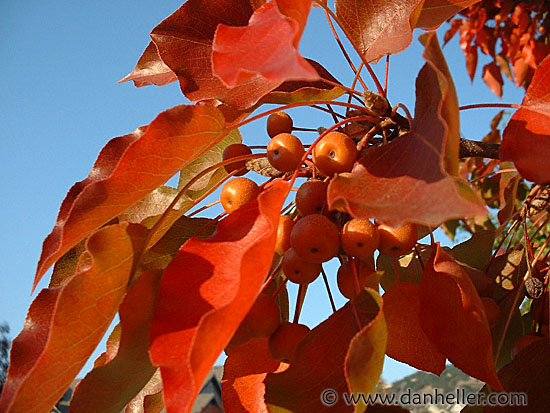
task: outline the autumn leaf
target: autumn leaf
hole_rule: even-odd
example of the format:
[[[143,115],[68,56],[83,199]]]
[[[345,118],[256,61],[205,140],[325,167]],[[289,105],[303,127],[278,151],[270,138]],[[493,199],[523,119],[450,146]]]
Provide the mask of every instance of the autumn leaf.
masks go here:
[[[169,67],[163,62],[159,55],[156,45],[151,41],[138,61],[135,68],[127,75],[118,82],[120,83],[128,81],[133,81],[135,87],[142,87],[148,85],[153,85],[162,86],[177,80],[175,73],[171,71]]]
[[[337,405],[327,406],[322,404],[321,395],[325,389],[333,389],[340,397],[345,392],[350,392],[350,386],[361,391],[371,392],[370,385],[378,381],[382,366],[385,341],[385,324],[377,294],[371,290],[364,290],[353,303],[349,302],[312,330],[298,347],[295,359],[286,371],[278,373],[269,373],[265,381],[266,387],[265,399],[271,412],[291,411],[296,412],[319,412],[332,411],[336,408],[340,411],[353,411],[353,407],[345,405],[341,400]],[[354,315],[355,309],[362,326],[361,330]],[[368,368],[368,372],[362,370]]]
[[[272,262],[277,227],[281,208],[289,190],[288,182],[275,181],[272,186],[262,192],[257,201],[250,202],[219,222],[216,231],[212,237],[205,239],[192,238],[186,242],[164,272],[151,329],[151,342],[150,355],[154,364],[160,366],[164,387],[164,399],[167,410],[189,411],[202,383],[218,356],[228,343],[257,296]]]
[[[218,25],[222,23],[231,26],[246,26],[254,10],[249,1],[245,0],[188,0],[179,9],[153,29],[150,36],[158,49],[163,61],[177,76],[183,93],[189,100],[194,101],[213,99],[223,102],[238,109],[245,109],[251,107],[262,97],[281,84],[279,80],[266,81],[262,78],[253,78],[234,88],[228,88],[212,72],[212,64],[211,60],[214,35]],[[188,58],[193,55],[193,59]]]
[[[227,358],[224,364],[222,384],[222,394],[224,410],[232,412],[244,412],[267,413],[267,407],[264,401],[265,386],[263,382],[268,373],[287,369],[287,364],[273,359],[270,354],[268,347],[268,338],[255,338],[240,346],[231,348],[227,354]]]
[[[482,72],[482,76],[483,80],[494,94],[501,98],[502,96],[502,92],[503,80],[502,76],[501,71],[497,64],[493,61],[483,67]]]
[[[0,402],[0,411],[49,411],[60,398],[84,365],[105,333],[125,296],[136,249],[140,247],[145,235],[145,228],[125,223],[106,227],[99,230],[90,237],[86,246],[89,262],[86,268],[76,273],[61,287],[42,290],[31,305],[23,330],[12,344],[10,367]]]
[[[513,161],[520,174],[528,180],[538,183],[550,183],[550,169],[547,164],[550,157],[550,136],[547,125],[550,121],[550,56],[546,56],[536,71],[520,107],[513,115],[503,133],[503,139],[500,151],[500,159]]]
[[[384,312],[387,324],[388,334],[388,340],[386,354],[396,360],[410,365],[415,368],[440,375],[445,368],[446,357],[440,353],[435,345],[428,337],[422,328],[420,322],[420,286],[404,282],[400,282],[383,295],[384,305]]]
[[[416,104],[415,113],[410,132],[396,138],[386,145],[370,148],[356,164],[351,174],[341,174],[334,177],[329,184],[328,193],[328,202],[330,209],[343,210],[358,218],[369,218],[374,217],[388,225],[399,226],[407,222],[413,222],[436,228],[443,222],[453,218],[461,218],[487,214],[483,202],[465,181],[446,173],[444,169],[444,161],[446,154],[446,143],[449,129],[445,117],[449,120],[452,103],[443,111],[449,87],[444,71],[440,69],[441,61],[433,57],[433,43],[429,40],[425,56],[428,61],[421,70],[416,81]]]
[[[209,106],[188,106],[180,105],[161,113],[149,126],[140,128],[128,135],[112,139],[102,150],[87,179],[73,185],[62,204],[54,228],[44,241],[41,257],[39,261],[33,289],[46,270],[66,252],[96,229],[118,215],[164,183],[173,175],[224,138],[224,118],[216,108]]]
[[[218,25],[214,36],[212,48],[212,69],[214,76],[218,77],[227,87],[232,88],[254,79],[264,79],[269,82],[275,81],[281,83],[287,80],[308,80],[313,81],[319,78],[317,71],[297,52],[297,46],[305,25],[311,4],[311,0],[273,0],[258,8],[251,17],[246,27],[236,27],[223,24]]]
[[[484,381],[497,389],[502,391],[502,386],[497,375],[493,358],[493,352],[491,334],[484,307],[475,288],[470,279],[459,265],[437,245],[437,247],[425,268],[420,284],[420,323],[427,336],[436,346],[440,353],[446,356],[452,364],[471,376]]]
[[[444,22],[462,10],[480,1],[481,0],[425,0],[423,4],[421,12],[417,22],[416,23],[416,28],[429,29],[434,29],[440,26]]]
[[[116,354],[108,363],[89,372],[84,379],[79,382],[74,391],[70,406],[70,412],[109,412],[118,413],[128,404],[149,381],[157,369],[150,362],[148,353],[149,345],[149,327],[153,314],[154,306],[161,278],[162,272],[157,270],[152,270],[142,274],[136,283],[129,291],[120,307],[120,318],[121,332],[120,343]]]
[[[160,413],[164,407],[162,385],[162,381],[159,368],[157,369],[154,374],[146,385],[128,404],[125,410],[125,413]]]
[[[335,0],[336,13],[348,38],[355,45],[366,61],[374,61],[387,54],[394,54],[403,50],[409,46],[412,40],[412,33],[422,7],[423,0],[402,1],[398,0]]]
[[[513,359],[511,363],[502,368],[499,372],[505,390],[510,393],[517,394],[526,393],[526,401],[528,404],[521,407],[517,405],[501,406],[497,409],[487,407],[485,411],[490,412],[507,412],[514,413],[519,411],[532,412],[542,412],[547,410],[550,402],[550,393],[547,389],[547,384],[550,379],[550,344],[546,338],[535,342],[523,350]]]

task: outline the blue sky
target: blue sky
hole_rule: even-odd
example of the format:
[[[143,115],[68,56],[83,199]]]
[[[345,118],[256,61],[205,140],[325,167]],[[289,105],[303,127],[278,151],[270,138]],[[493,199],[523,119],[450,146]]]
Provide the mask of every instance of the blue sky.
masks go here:
[[[52,228],[61,202],[72,184],[86,177],[99,151],[110,138],[125,134],[150,121],[162,110],[187,102],[175,83],[162,87],[134,88],[131,83],[117,84],[118,80],[132,69],[149,40],[148,34],[152,28],[180,6],[182,2],[171,0],[156,2],[140,0],[77,2],[56,0],[48,2],[30,1],[22,2],[1,2],[0,7],[0,81],[1,169],[0,180],[3,190],[0,227],[4,236],[0,253],[0,321],[8,321],[13,338],[21,329],[32,298],[30,292],[42,241]],[[350,86],[353,75],[340,55],[320,9],[314,9],[299,49],[303,55],[319,61],[341,82]],[[420,45],[416,38],[421,31],[415,31],[412,48],[391,58],[389,85],[389,95],[391,103],[403,102],[414,112],[415,78],[423,63]],[[459,104],[499,101],[483,83],[478,74],[472,86],[465,72],[463,55],[455,38],[445,49],[459,94]],[[302,321],[313,326],[331,314],[323,283],[319,279],[308,291]],[[466,111],[461,119],[464,137],[479,139],[486,133],[495,110]],[[329,126],[330,119],[311,111],[297,110],[291,112],[298,126],[307,127]],[[242,129],[245,144],[267,144],[264,120]],[[382,376],[391,382],[413,370],[408,366],[389,361]],[[519,103],[523,93],[507,82],[502,102]],[[336,265],[328,264],[327,273],[335,275]],[[383,63],[376,68],[383,80]],[[478,72],[486,61],[481,56]],[[38,289],[47,285],[45,276]],[[368,87],[375,87],[366,77]]]

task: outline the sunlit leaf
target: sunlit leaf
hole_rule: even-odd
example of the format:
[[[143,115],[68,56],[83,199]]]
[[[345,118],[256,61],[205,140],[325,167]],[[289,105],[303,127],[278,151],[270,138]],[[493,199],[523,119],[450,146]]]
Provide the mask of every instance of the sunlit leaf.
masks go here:
[[[156,45],[151,41],[138,61],[135,68],[127,75],[118,82],[120,83],[128,81],[133,81],[135,87],[142,87],[148,85],[153,85],[162,86],[177,80],[175,73],[171,71],[169,67],[163,62],[158,53]]]
[[[357,297],[353,305],[351,301],[312,330],[298,347],[295,359],[286,371],[279,373],[269,373],[265,381],[266,389],[265,399],[271,412],[291,411],[296,412],[317,412],[332,411],[336,408],[340,411],[353,411],[353,407],[345,405],[341,398],[343,392],[351,392],[345,375],[350,373],[349,358],[350,346],[354,337],[361,336],[354,347],[351,360],[355,360],[355,351],[361,347],[364,352],[361,363],[370,358],[372,360],[371,371],[361,380],[378,381],[381,365],[377,355],[385,341],[384,336],[372,341],[369,326],[376,325],[373,329],[379,332],[376,320],[383,319],[379,305],[373,293],[366,290]],[[341,396],[338,404],[330,407],[322,404],[320,396],[325,389],[333,389]],[[354,312],[354,305],[363,329],[359,328]],[[369,341],[373,346],[368,348]],[[361,365],[353,367],[361,369]],[[354,369],[351,374],[357,374]]]
[[[224,119],[220,112],[212,106],[187,106],[181,105],[163,112],[148,126],[140,128],[128,135],[112,139],[102,150],[87,179],[73,185],[62,204],[56,223],[52,231],[44,241],[35,279],[34,287],[48,268],[67,251],[97,228],[109,221],[164,183],[173,175],[224,138]]]
[[[550,169],[547,164],[550,157],[550,134],[547,126],[550,121],[550,56],[547,56],[537,69],[520,107],[513,115],[503,133],[503,139],[500,154],[501,160],[512,160],[522,176],[531,181],[538,183],[550,183]]]
[[[74,391],[70,406],[70,412],[109,412],[118,413],[126,406],[151,379],[156,369],[150,362],[148,353],[149,345],[149,327],[153,314],[154,305],[160,283],[162,272],[157,270],[153,270],[142,274],[137,282],[129,291],[120,307],[120,319],[121,331],[120,344],[114,358],[104,365],[93,370],[82,380],[78,384]]]
[[[307,20],[312,0],[274,0],[267,3],[255,11],[245,27],[238,27],[222,24],[218,25],[213,41],[212,50],[212,66],[213,74],[217,77],[228,87],[232,88],[247,81],[260,78],[269,81],[277,81],[281,83],[286,80],[318,80],[318,74],[298,52],[297,46]]]
[[[10,368],[0,401],[0,411],[48,411],[59,400],[86,362],[105,333],[125,296],[136,248],[141,246],[145,233],[144,227],[126,223],[103,228],[92,235],[85,246],[90,257],[90,265],[85,269],[76,273],[61,287],[42,290],[31,305],[22,331],[12,344]]]
[[[422,328],[428,337],[436,346],[440,353],[446,356],[453,365],[470,375],[486,382],[497,389],[501,390],[502,386],[496,373],[493,352],[491,334],[484,307],[474,285],[459,264],[443,251],[438,245],[426,267],[420,283],[420,320]]]
[[[273,185],[261,193],[257,201],[250,202],[219,222],[216,231],[212,237],[205,239],[192,238],[186,242],[164,272],[151,329],[151,342],[150,355],[154,364],[160,366],[164,389],[164,399],[167,410],[188,410],[199,391],[203,381],[220,353],[226,346],[253,303],[272,263],[276,233],[281,208],[289,190],[288,182],[275,181]]]
[[[435,29],[448,19],[452,17],[457,13],[473,4],[478,2],[481,0],[425,0],[420,15],[416,24],[416,28],[431,29]]]
[[[376,60],[387,54],[394,54],[403,50],[409,46],[412,40],[412,32],[415,26],[421,10],[422,0],[403,1],[395,0],[335,0],[336,13],[341,22],[348,37],[363,55],[364,59],[368,61]]]

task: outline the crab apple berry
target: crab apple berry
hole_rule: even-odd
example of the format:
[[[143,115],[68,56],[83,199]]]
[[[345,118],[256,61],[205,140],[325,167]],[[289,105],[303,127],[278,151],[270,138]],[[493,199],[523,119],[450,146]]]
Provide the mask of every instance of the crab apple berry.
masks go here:
[[[409,252],[415,245],[418,238],[418,230],[416,224],[409,223],[397,228],[386,225],[379,225],[378,228],[380,240],[379,251],[383,254],[395,257],[403,255]]]
[[[548,340],[547,338],[540,336],[530,335],[526,335],[518,338],[514,343],[511,352],[511,358],[514,359],[520,352],[534,343],[540,340]]]
[[[499,321],[502,315],[501,310],[497,303],[491,298],[487,297],[480,297],[485,310],[489,324],[491,328],[495,326]]]
[[[291,117],[285,112],[280,111],[270,114],[267,119],[267,131],[268,135],[272,138],[281,133],[291,133],[293,128],[293,121]]]
[[[360,291],[366,287],[372,288],[378,291],[378,278],[374,277],[377,272],[366,263],[360,260],[351,261],[351,260],[343,263],[339,268],[337,272],[337,284],[340,291],[343,296],[349,299],[355,298],[357,294],[354,277],[355,277],[354,273],[357,273],[359,287]],[[355,272],[352,266],[355,266]]]
[[[377,226],[367,219],[361,219],[355,218],[347,221],[342,230],[341,237],[342,246],[348,255],[354,256],[360,258],[365,259],[373,255],[375,250],[378,249],[380,238]]]
[[[271,165],[276,169],[282,172],[292,172],[300,166],[302,158],[305,152],[302,142],[294,135],[287,133],[280,133],[274,137],[267,145],[267,157]]]
[[[229,180],[223,187],[220,194],[220,199],[222,206],[227,213],[231,213],[252,200],[257,198],[261,191],[258,185],[253,181],[247,178],[241,177],[240,177]]]
[[[290,235],[292,230],[294,226],[294,222],[292,218],[287,215],[282,215],[279,220],[276,239],[275,248],[275,252],[280,255],[283,255],[290,247]]]
[[[328,183],[320,180],[308,180],[301,185],[296,194],[295,202],[297,210],[302,217],[312,214],[320,214],[327,202],[327,195]]]
[[[299,345],[304,339],[310,331],[309,327],[302,324],[287,322],[282,323],[279,327],[270,337],[268,341],[268,348],[273,358],[279,360],[291,363],[295,357],[296,351]]]
[[[291,233],[291,248],[305,261],[315,263],[321,263],[329,260],[338,254],[340,243],[340,238],[338,229],[334,223],[329,220],[326,216],[319,214],[312,214],[300,219],[295,225]]]
[[[280,324],[280,310],[273,298],[266,294],[260,294],[257,298],[249,312],[246,316],[243,322],[247,329],[253,337],[268,337],[277,329]]]
[[[357,157],[357,149],[353,140],[346,134],[339,132],[330,132],[320,140],[313,150],[312,160],[315,165],[323,175],[331,177],[335,174],[344,172],[348,172],[352,169]]]
[[[286,251],[283,257],[282,264],[282,270],[288,280],[298,284],[308,284],[314,281],[319,275],[322,269],[321,264],[317,263],[306,262],[291,248]]]
[[[226,147],[223,153],[222,158],[223,160],[227,160],[233,158],[244,155],[249,155],[253,153],[250,147],[244,144],[236,143],[237,144],[232,144]],[[225,165],[224,168],[229,174],[235,170],[244,169],[246,164],[246,160],[241,161]],[[235,174],[235,176],[240,176],[244,175],[248,172],[245,168],[243,171]]]

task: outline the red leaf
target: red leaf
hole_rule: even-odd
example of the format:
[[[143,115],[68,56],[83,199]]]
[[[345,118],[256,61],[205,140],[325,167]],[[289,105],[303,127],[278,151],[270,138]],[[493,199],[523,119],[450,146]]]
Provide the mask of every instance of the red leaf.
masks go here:
[[[421,70],[416,82],[417,99],[414,118],[410,132],[393,140],[389,144],[369,149],[363,157],[355,166],[351,174],[341,174],[332,179],[328,189],[328,201],[330,209],[345,210],[355,217],[362,218],[375,217],[381,221],[393,226],[399,226],[406,222],[413,222],[434,227],[449,219],[468,217],[487,214],[484,203],[471,189],[466,182],[447,174],[444,169],[444,160],[446,152],[451,159],[451,150],[447,151],[446,144],[449,129],[446,120],[454,125],[452,130],[456,132],[457,120],[453,120],[458,110],[447,96],[449,84],[441,63],[432,50],[433,44],[428,37],[427,50],[425,54],[428,62]]]
[[[234,27],[223,24],[218,25],[214,38],[212,48],[212,66],[213,74],[219,78],[226,86],[231,88],[255,79],[264,79],[268,82],[277,82],[281,83],[287,80],[317,80],[319,77],[315,69],[298,53],[297,46],[300,37],[305,25],[311,4],[311,0],[273,0],[255,11],[246,27]]]
[[[547,164],[550,157],[550,134],[548,130],[548,125],[550,121],[550,57],[546,57],[536,71],[532,81],[527,91],[520,108],[515,112],[503,133],[503,140],[500,152],[500,160],[512,160],[523,177],[537,183],[550,183],[550,169]]]
[[[376,60],[385,55],[400,52],[409,46],[412,40],[412,34],[422,6],[422,0],[403,1],[397,0],[335,0],[336,13],[342,24],[350,41],[357,47],[367,61]]]
[[[521,393],[525,393],[527,396],[525,401],[529,403],[522,408],[512,405],[495,408],[485,408],[487,412],[497,411],[500,413],[508,412],[513,413],[520,411],[533,412],[542,412],[547,411],[550,403],[550,393],[547,388],[550,377],[550,344],[547,339],[542,339],[533,343],[518,354],[511,363],[502,368],[498,373],[507,392]]]
[[[384,310],[388,331],[388,340],[386,354],[394,359],[410,365],[418,369],[434,373],[440,375],[445,368],[446,357],[440,353],[435,345],[428,337],[420,325],[420,287],[414,284],[400,282],[383,295],[385,305]]]
[[[494,93],[499,97],[502,97],[502,92],[503,80],[502,75],[500,69],[496,63],[493,61],[483,67],[482,76],[483,80],[491,90]]]
[[[271,187],[263,191],[258,200],[245,205],[220,222],[214,235],[207,239],[192,238],[184,244],[174,259],[164,272],[151,329],[151,358],[154,364],[160,366],[164,385],[165,403],[167,410],[188,411],[211,367],[218,356],[228,343],[257,296],[273,258],[276,233],[281,206],[289,191],[288,183],[276,181]]]
[[[497,376],[494,363],[491,333],[484,307],[472,282],[461,266],[442,250],[438,243],[437,247],[425,268],[420,285],[420,320],[422,328],[430,340],[435,344],[439,351],[449,359],[455,366],[471,376],[484,381],[497,389],[502,390],[502,386]]]
[[[282,363],[272,358],[267,346],[268,338],[255,338],[240,346],[231,348],[228,352],[228,357],[224,365],[222,384],[222,393],[224,409],[231,412],[248,412],[263,413],[268,411],[264,401],[265,387],[263,382],[268,373],[287,368],[287,363]]]
[[[348,303],[312,330],[298,347],[295,359],[286,371],[279,373],[269,373],[265,381],[266,389],[265,400],[271,410],[299,412],[353,411],[353,407],[345,405],[341,400],[338,405],[326,406],[321,403],[321,395],[325,389],[333,389],[341,397],[343,392],[350,392],[347,382],[345,368],[348,374],[355,374],[350,368],[362,366],[350,366],[357,355],[356,351],[360,348],[364,349],[363,360],[373,356],[380,348],[360,345],[352,350],[349,346],[356,337],[359,341],[370,336],[369,327],[383,319],[380,305],[374,297],[375,293],[365,290],[355,299],[355,307],[363,329],[359,330],[352,302]],[[378,370],[381,366],[374,363],[372,370],[366,379],[372,379],[379,374]],[[356,353],[350,356],[350,352]]]
[[[425,0],[415,28],[434,29],[440,26],[444,22],[462,10],[480,1],[481,0]]]
[[[91,371],[76,387],[70,405],[70,411],[81,412],[120,412],[138,393],[149,381],[157,369],[150,362],[148,353],[149,345],[149,327],[153,314],[154,305],[160,283],[162,271],[152,270],[141,275],[137,282],[129,291],[120,307],[120,319],[121,331],[120,344],[115,356],[108,363]]]
[[[163,61],[178,77],[181,90],[188,99],[192,101],[211,99],[216,99],[239,109],[245,109],[252,106],[262,97],[281,84],[280,80],[268,81],[262,78],[253,78],[234,88],[227,88],[212,72],[212,64],[211,60],[213,39],[217,26],[221,23],[232,26],[246,26],[254,10],[248,0],[188,0],[179,9],[153,29],[151,36],[158,49]],[[193,55],[193,59],[188,58]]]
[[[34,283],[34,288],[46,270],[66,252],[94,230],[115,217],[169,179],[173,175],[218,142],[224,137],[224,118],[216,108],[209,106],[186,106],[180,105],[161,113],[149,126],[140,128],[128,135],[112,139],[102,150],[88,178],[73,185],[62,204],[54,228],[44,241]]]
[[[163,62],[159,55],[157,48],[153,42],[150,42],[140,58],[135,68],[127,75],[118,82],[120,83],[132,80],[137,88],[148,85],[153,85],[162,86],[177,80],[175,73],[171,71],[169,67]]]
[[[42,290],[31,305],[22,331],[13,343],[9,371],[0,402],[0,411],[48,411],[61,397],[83,366],[107,330],[125,295],[136,246],[143,242],[145,232],[143,227],[126,223],[104,227],[91,236],[87,243],[88,266],[75,274],[61,287]]]

